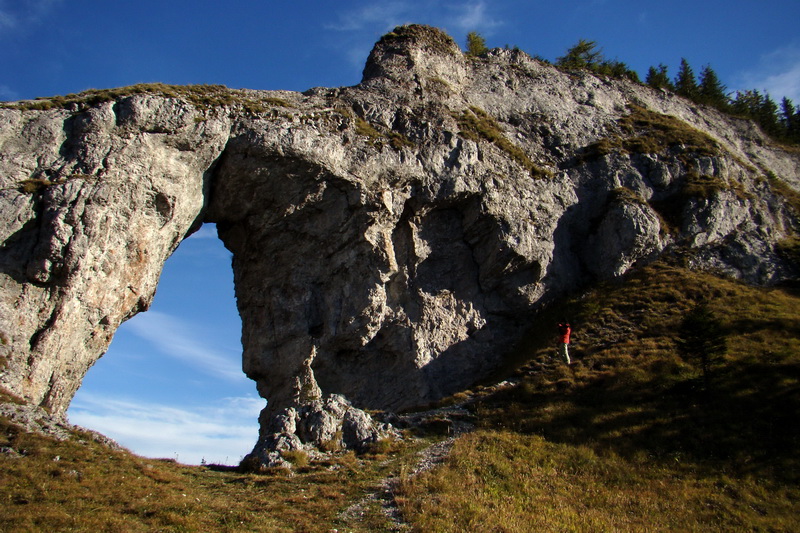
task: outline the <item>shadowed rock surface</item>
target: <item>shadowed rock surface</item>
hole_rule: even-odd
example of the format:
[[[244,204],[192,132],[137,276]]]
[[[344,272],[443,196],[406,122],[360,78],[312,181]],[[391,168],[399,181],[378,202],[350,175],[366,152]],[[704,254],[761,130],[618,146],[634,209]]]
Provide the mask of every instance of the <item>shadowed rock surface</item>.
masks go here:
[[[215,222],[224,245],[232,252],[237,303],[242,319],[243,368],[267,400],[256,455],[266,458],[277,442],[322,444],[349,422],[363,443],[381,434],[359,408],[400,409],[429,402],[460,390],[495,369],[542,305],[590,283],[618,276],[665,253],[680,252],[695,268],[714,269],[752,283],[773,284],[797,275],[776,253],[776,243],[792,235],[796,217],[779,191],[800,189],[800,156],[772,144],[753,124],[628,81],[600,78],[587,72],[563,72],[517,51],[493,50],[484,58],[466,58],[451,38],[434,28],[406,25],[381,38],[370,55],[361,85],[343,88],[316,88],[305,92],[228,90],[220,87],[143,88],[105,98],[78,98],[52,110],[26,101],[0,109],[0,348],[4,388],[62,417],[88,368],[105,352],[118,325],[150,305],[165,258],[203,222]]]

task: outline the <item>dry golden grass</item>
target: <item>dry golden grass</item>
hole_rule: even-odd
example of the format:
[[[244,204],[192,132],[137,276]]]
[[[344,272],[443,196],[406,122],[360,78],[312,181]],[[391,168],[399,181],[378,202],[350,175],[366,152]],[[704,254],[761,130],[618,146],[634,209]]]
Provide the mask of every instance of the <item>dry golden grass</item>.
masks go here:
[[[547,178],[551,176],[551,172],[534,163],[520,147],[509,141],[496,121],[485,111],[472,105],[468,110],[464,110],[459,114],[454,115],[459,127],[461,136],[477,142],[483,140],[492,143],[506,153],[513,160],[528,171],[535,178]]]
[[[277,107],[292,108],[292,104],[284,99],[272,97],[258,97],[240,90],[230,89],[222,85],[187,85],[183,86],[158,83],[144,83],[124,87],[98,90],[92,89],[80,93],[41,98],[20,102],[0,103],[0,108],[44,111],[54,109],[69,109],[84,110],[92,106],[111,101],[116,101],[133,95],[150,94],[171,98],[181,98],[194,105],[197,109],[204,110],[217,107],[238,105],[247,112],[256,114],[265,113]]]
[[[779,486],[751,477],[734,479],[721,472],[699,476],[660,464],[643,455],[628,460],[611,452],[597,453],[593,447],[551,442],[540,436],[501,431],[482,431],[461,438],[445,466],[405,484],[402,497],[404,511],[412,520],[417,531],[431,532],[632,531],[740,531],[744,530],[793,531],[797,526],[795,498],[798,490]]]
[[[0,452],[0,531],[260,531],[273,532],[384,531],[390,528],[377,500],[365,500],[363,517],[345,519],[341,513],[373,491],[387,475],[403,478],[398,499],[406,520],[419,532],[476,531],[799,531],[800,521],[800,297],[786,289],[759,289],[662,263],[542,312],[509,369],[520,380],[517,386],[497,391],[483,387],[454,396],[451,401],[469,401],[479,425],[477,432],[458,438],[451,455],[443,465],[415,478],[403,477],[423,443],[380,442],[364,457],[339,451],[330,462],[307,462],[298,454],[293,472],[284,469],[261,475],[145,459],[103,447],[84,434],[63,442],[25,433],[0,418],[0,448],[16,450],[22,457]],[[724,362],[712,370],[712,391],[705,392],[697,363],[681,359],[675,348],[676,325],[696,302],[705,299],[727,328],[729,350]],[[575,325],[572,367],[555,362],[553,325],[565,316]]]
[[[106,532],[150,532],[159,531],[234,532],[249,531],[272,532],[326,532],[338,527],[353,531],[382,530],[386,518],[376,511],[355,524],[345,523],[339,514],[370,491],[386,476],[399,474],[404,456],[413,457],[410,451],[397,444],[394,450],[381,450],[391,454],[355,456],[352,452],[338,454],[333,461],[308,463],[298,460],[294,471],[276,470],[267,475],[245,474],[229,468],[187,466],[168,461],[144,459],[125,452],[112,451],[96,442],[88,435],[78,434],[64,442],[26,433],[0,419],[0,446],[18,451],[22,458],[0,453],[0,531],[51,532],[55,531]]]
[[[419,531],[740,531],[795,531],[800,529],[800,423],[800,297],[783,289],[756,289],[736,282],[665,265],[655,265],[632,277],[607,285],[544,313],[517,357],[519,384],[478,401],[473,407],[482,430],[460,439],[445,466],[402,484],[404,513]],[[674,336],[684,315],[699,300],[706,300],[726,327],[729,349],[725,361],[712,370],[712,389],[706,392],[696,363],[677,356]],[[576,327],[572,352],[576,363],[570,367],[555,362],[554,324],[564,316]]]

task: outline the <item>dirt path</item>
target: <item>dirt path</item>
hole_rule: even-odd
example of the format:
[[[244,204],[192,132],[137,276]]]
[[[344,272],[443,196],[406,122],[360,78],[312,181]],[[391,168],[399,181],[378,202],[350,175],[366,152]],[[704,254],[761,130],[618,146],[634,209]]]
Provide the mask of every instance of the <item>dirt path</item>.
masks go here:
[[[443,440],[436,442],[417,452],[417,459],[409,470],[404,474],[404,478],[413,478],[433,468],[447,458],[457,437],[474,429],[473,415],[463,407],[465,402],[458,405],[400,416],[401,421],[411,427],[424,427],[428,425],[435,425],[440,428],[446,428],[446,432],[449,436]],[[403,520],[402,514],[395,499],[395,493],[401,481],[401,477],[393,476],[381,480],[374,491],[369,492],[360,500],[346,509],[339,516],[347,525],[356,528],[364,522],[369,513],[381,512],[388,532],[411,532],[411,526]]]

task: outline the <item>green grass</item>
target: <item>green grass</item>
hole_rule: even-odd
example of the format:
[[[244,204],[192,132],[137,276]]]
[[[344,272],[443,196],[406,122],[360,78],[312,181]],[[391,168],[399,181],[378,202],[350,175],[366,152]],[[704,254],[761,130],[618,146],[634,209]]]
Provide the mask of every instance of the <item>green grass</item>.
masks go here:
[[[720,153],[720,147],[712,138],[676,118],[651,111],[640,106],[631,105],[629,114],[622,117],[618,122],[619,132],[589,145],[583,157],[587,160],[597,158],[613,152],[636,153],[646,153],[650,154],[661,153],[671,148],[688,154],[713,156]]]
[[[757,289],[735,282],[666,265],[655,265],[623,281],[608,284],[545,313],[512,367],[521,365],[516,386],[482,398],[473,405],[481,431],[459,439],[445,466],[403,484],[403,510],[419,531],[467,531],[488,523],[487,531],[794,531],[800,527],[800,423],[800,297],[782,289]],[[705,299],[726,327],[729,349],[725,361],[712,370],[712,391],[704,391],[699,366],[676,355],[675,333],[682,318],[695,303]],[[572,367],[555,362],[553,324],[564,315],[575,325]]]
[[[798,491],[785,487],[773,487],[755,478],[735,479],[721,472],[704,476],[678,475],[674,468],[653,463],[645,456],[630,461],[611,452],[598,453],[591,447],[552,442],[540,436],[503,431],[481,431],[459,439],[445,467],[425,475],[404,486],[402,498],[404,512],[412,517],[416,532],[492,531],[505,532],[555,531],[793,531],[797,527],[796,506],[792,501]]]
[[[460,130],[460,135],[467,139],[475,141],[488,141],[499,148],[518,164],[527,170],[534,177],[550,177],[550,172],[534,163],[522,149],[507,139],[497,122],[485,111],[472,105],[470,108],[455,116]]]
[[[389,130],[385,133],[380,131],[367,121],[359,117],[354,118],[355,131],[358,135],[366,137],[373,146],[381,149],[385,142],[394,149],[400,151],[403,147],[412,148],[416,145],[404,135],[398,132]],[[348,118],[353,115],[342,115]]]

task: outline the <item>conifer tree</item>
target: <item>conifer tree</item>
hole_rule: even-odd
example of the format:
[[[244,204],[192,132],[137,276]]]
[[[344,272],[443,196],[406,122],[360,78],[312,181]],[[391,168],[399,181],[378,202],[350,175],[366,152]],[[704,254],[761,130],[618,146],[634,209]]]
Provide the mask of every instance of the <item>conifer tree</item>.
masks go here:
[[[599,74],[617,78],[626,78],[634,82],[641,83],[638,75],[634,70],[630,69],[626,63],[616,60],[605,60],[600,63],[589,67],[589,69]]]
[[[795,114],[795,108],[791,99],[784,97],[781,102],[781,115],[780,119],[784,126],[788,129],[792,121]]]
[[[688,62],[685,58],[682,58],[680,66],[674,82],[676,93],[687,98],[694,100],[697,98],[698,88],[694,73]]]
[[[485,40],[479,33],[473,31],[468,33],[467,38],[467,55],[471,57],[479,57],[485,55],[488,51]]]
[[[710,105],[722,110],[728,108],[728,97],[726,93],[726,88],[720,81],[718,77],[710,65],[706,65],[700,75],[700,80],[698,88],[698,102]]]
[[[731,108],[734,113],[740,116],[749,118],[756,119],[758,112],[762,105],[763,98],[758,90],[747,90],[743,92],[737,91],[736,97],[731,104]]]
[[[778,106],[768,93],[765,94],[758,112],[756,119],[766,133],[774,136],[779,134],[781,129],[778,114]]]
[[[795,107],[791,99],[784,97],[781,103],[781,115],[780,119],[787,139],[796,142],[800,141],[800,107]]]
[[[726,335],[722,324],[713,314],[706,303],[702,302],[696,305],[685,317],[681,323],[678,332],[678,347],[681,353],[690,358],[696,358],[700,363],[706,392],[710,392],[712,385],[712,367],[720,362],[727,349]]]
[[[598,50],[596,42],[580,39],[577,44],[570,48],[565,55],[557,58],[556,65],[568,69],[582,69],[587,68],[591,69],[599,65],[603,60],[602,52]]]
[[[645,82],[650,86],[657,89],[666,89],[674,91],[675,88],[668,76],[667,72],[668,68],[663,64],[659,64],[658,68],[651,66],[648,71]]]

